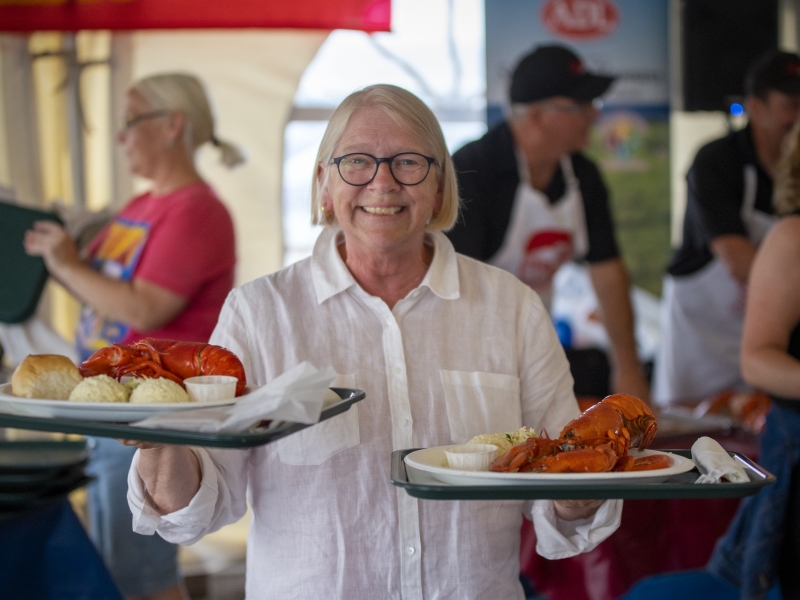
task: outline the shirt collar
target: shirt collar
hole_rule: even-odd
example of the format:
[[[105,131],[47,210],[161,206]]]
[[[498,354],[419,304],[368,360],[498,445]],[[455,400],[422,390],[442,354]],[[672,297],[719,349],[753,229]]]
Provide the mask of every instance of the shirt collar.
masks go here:
[[[312,278],[317,298],[319,304],[357,284],[354,278],[341,258],[337,247],[343,240],[341,229],[336,227],[325,227],[316,241],[312,254],[311,263]],[[460,297],[457,259],[455,249],[447,237],[441,232],[426,233],[425,243],[434,245],[433,260],[419,287],[426,286],[435,294],[443,299],[456,299]]]

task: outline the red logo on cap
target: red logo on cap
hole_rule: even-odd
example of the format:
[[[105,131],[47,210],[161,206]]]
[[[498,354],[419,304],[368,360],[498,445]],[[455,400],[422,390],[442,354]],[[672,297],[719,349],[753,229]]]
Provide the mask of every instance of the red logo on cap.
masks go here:
[[[580,60],[576,60],[569,63],[568,67],[569,71],[572,75],[579,75],[585,72],[585,66]]]
[[[550,0],[543,5],[541,16],[542,22],[552,33],[565,38],[580,40],[586,40],[606,36],[616,29],[619,21],[619,11],[611,0]]]

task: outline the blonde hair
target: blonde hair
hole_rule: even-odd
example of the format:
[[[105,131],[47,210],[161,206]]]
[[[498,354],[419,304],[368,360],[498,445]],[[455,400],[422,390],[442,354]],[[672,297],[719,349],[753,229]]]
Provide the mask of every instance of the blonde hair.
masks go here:
[[[433,215],[426,228],[427,231],[448,230],[455,224],[459,209],[458,189],[454,167],[439,124],[432,112],[420,99],[410,92],[394,85],[379,84],[370,86],[349,95],[334,112],[329,122],[319,147],[312,182],[312,199],[311,214],[312,224],[334,225],[336,217],[331,213],[323,213],[321,201],[323,191],[331,169],[326,168],[322,180],[318,181],[317,170],[319,165],[328,166],[336,146],[340,140],[352,116],[361,109],[378,108],[415,134],[436,161],[438,181],[443,193],[442,206],[438,213]]]
[[[777,213],[783,215],[800,208],[800,120],[798,120],[784,140],[784,144],[776,173],[773,203]]]
[[[179,111],[185,116],[184,139],[187,150],[192,152],[205,143],[209,142],[219,149],[221,162],[230,168],[245,162],[245,158],[239,149],[232,144],[218,139],[214,132],[214,119],[208,98],[203,85],[197,77],[183,73],[164,73],[145,77],[132,85],[129,91],[137,91],[154,110]]]

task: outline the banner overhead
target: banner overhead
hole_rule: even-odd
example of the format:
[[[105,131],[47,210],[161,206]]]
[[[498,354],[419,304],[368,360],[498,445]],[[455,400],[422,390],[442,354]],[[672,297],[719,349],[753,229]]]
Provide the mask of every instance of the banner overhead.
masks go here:
[[[238,0],[234,2],[220,2],[216,0],[0,0],[0,32],[47,31],[171,29],[268,28],[321,29],[325,30],[342,29],[369,31],[390,31],[391,0],[294,0],[290,2],[276,2],[268,0]]]

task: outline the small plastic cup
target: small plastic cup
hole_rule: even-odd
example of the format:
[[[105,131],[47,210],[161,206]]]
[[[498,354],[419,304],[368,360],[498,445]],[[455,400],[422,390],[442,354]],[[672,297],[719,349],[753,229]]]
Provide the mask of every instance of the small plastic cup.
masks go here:
[[[491,463],[495,459],[498,447],[492,444],[464,444],[447,447],[444,451],[450,468],[454,469],[472,471],[487,471]]]
[[[221,401],[235,398],[236,387],[238,379],[232,376],[196,376],[185,379],[184,382],[190,401],[200,403]]]

